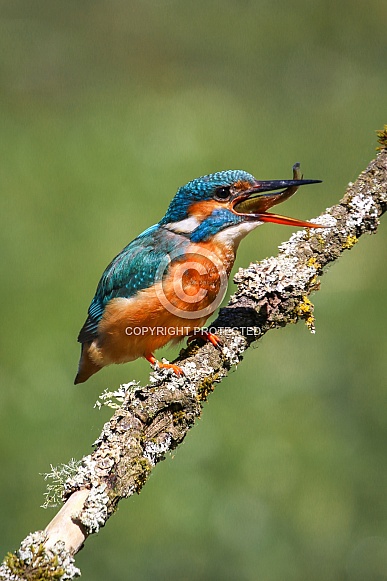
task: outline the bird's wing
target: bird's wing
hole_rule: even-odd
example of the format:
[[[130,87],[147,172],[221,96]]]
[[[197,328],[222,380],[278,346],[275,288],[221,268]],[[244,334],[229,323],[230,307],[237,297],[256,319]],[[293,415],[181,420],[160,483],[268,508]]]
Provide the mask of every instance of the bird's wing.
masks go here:
[[[144,232],[121,251],[112,261],[105,270],[98,285],[96,292],[88,311],[88,316],[78,336],[78,342],[83,343],[93,341],[97,336],[99,324],[106,306],[111,299],[119,297],[129,298],[135,295],[138,291],[149,287],[163,277],[168,270],[169,261],[168,256],[172,253],[179,252],[179,247],[183,248],[188,242],[185,238],[160,228],[156,225],[150,228]]]

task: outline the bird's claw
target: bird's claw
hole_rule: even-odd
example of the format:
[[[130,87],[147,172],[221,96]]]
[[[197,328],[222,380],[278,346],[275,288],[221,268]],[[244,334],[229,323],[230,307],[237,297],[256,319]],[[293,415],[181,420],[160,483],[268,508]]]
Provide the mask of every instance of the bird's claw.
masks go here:
[[[149,353],[145,357],[152,366],[156,366],[160,369],[172,369],[175,374],[179,377],[181,377],[185,375],[183,369],[177,365],[172,363],[167,363],[161,362],[155,358],[153,354]]]
[[[200,338],[211,343],[214,347],[221,350],[223,346],[223,344],[220,338],[215,334],[205,330],[199,330],[201,331],[194,330],[196,331],[192,331],[190,335],[188,336],[187,343],[188,344],[197,338]]]
[[[179,366],[175,364],[171,363],[167,363],[159,362],[158,363],[159,368],[164,369],[171,369],[178,377],[182,377],[185,375],[183,369]]]

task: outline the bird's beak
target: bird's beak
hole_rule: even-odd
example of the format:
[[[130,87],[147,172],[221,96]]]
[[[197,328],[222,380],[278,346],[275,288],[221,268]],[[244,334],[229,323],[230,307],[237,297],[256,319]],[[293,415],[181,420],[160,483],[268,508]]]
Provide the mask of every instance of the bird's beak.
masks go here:
[[[296,193],[299,186],[317,183],[321,183],[321,180],[303,180],[299,168],[299,164],[295,164],[293,168],[293,177],[296,179],[288,180],[257,181],[250,189],[236,193],[231,202],[233,211],[238,215],[245,217],[246,220],[255,220],[299,227],[322,228],[325,226],[266,212],[269,208],[286,200]],[[278,192],[275,190],[283,190]]]

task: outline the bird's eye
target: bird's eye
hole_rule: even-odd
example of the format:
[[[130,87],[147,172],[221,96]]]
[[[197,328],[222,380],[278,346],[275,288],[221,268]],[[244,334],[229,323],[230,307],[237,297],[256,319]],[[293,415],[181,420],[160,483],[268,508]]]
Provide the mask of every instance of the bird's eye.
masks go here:
[[[218,187],[215,193],[215,197],[220,200],[227,200],[230,196],[230,188],[228,187]]]

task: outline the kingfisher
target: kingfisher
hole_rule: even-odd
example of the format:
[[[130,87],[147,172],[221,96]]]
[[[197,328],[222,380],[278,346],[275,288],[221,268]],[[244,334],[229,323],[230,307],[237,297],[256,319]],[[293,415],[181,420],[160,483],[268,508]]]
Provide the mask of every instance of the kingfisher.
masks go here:
[[[293,166],[293,179],[260,181],[244,170],[227,170],[200,177],[179,188],[162,219],[135,238],[112,260],[103,273],[88,311],[88,315],[78,337],[82,349],[75,384],[82,383],[107,365],[123,363],[143,357],[157,368],[171,368],[178,376],[184,373],[176,364],[157,361],[153,353],[168,343],[180,341],[184,337],[200,336],[217,346],[221,345],[220,338],[201,329],[209,317],[219,305],[224,295],[240,241],[251,231],[267,222],[297,227],[321,228],[321,225],[268,212],[271,207],[290,198],[301,185],[318,183],[322,180],[304,180],[298,163]]]

